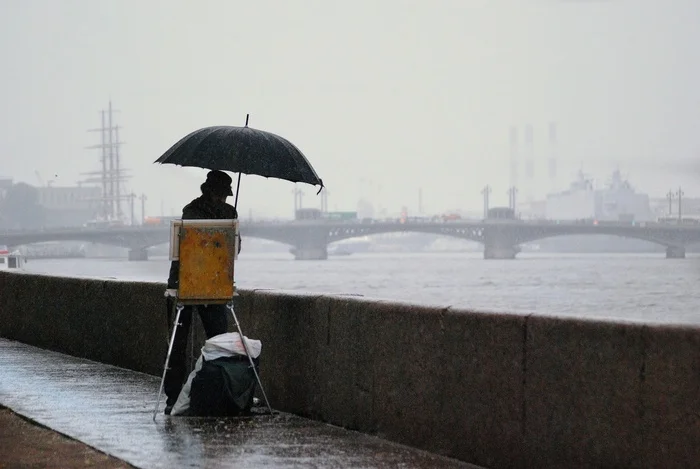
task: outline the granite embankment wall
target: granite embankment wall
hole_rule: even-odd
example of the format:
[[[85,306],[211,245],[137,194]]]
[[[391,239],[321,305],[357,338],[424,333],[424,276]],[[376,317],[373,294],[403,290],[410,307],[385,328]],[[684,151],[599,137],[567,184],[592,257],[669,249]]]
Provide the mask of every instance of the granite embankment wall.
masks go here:
[[[360,298],[289,295],[266,291],[243,291],[237,299],[237,310],[245,335],[262,340],[261,377],[274,408],[368,433],[491,468],[596,467],[700,467],[700,330],[694,327],[662,326],[525,315],[495,314],[364,300]],[[0,272],[0,336],[49,349],[160,376],[166,354],[168,335],[162,284],[66,278]]]

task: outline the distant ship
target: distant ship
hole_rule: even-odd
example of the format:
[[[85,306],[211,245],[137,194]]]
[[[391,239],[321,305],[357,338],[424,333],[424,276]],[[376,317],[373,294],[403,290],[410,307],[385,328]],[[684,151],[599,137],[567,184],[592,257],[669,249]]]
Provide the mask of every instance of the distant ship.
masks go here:
[[[26,260],[23,255],[22,255],[17,251],[10,252],[7,245],[0,245],[0,270],[21,270]]]
[[[327,249],[328,255],[331,256],[344,256],[357,253],[368,252],[373,244],[367,235],[362,237],[359,237],[341,240],[330,244]]]
[[[419,252],[426,251],[430,246],[439,236],[434,234],[407,232],[396,232],[351,238],[342,240],[332,243],[328,246],[328,255],[338,256],[343,255],[349,255],[357,253],[400,252]]]
[[[604,188],[598,189],[594,187],[594,181],[579,171],[577,179],[572,182],[567,190],[546,195],[545,218],[552,220],[570,221],[575,220],[588,220],[632,222],[653,221],[655,218],[650,206],[648,194],[636,192],[628,180],[624,179],[619,170],[615,170]],[[541,251],[598,253],[603,252],[655,252],[663,250],[662,247],[646,241],[605,235],[582,235],[578,236],[567,236],[544,239],[538,242]]]
[[[373,243],[370,249],[373,252],[403,252],[410,253],[426,251],[430,246],[439,236],[436,234],[413,232],[398,232],[375,235],[372,239]]]
[[[79,242],[46,242],[29,245],[19,246],[18,251],[28,259],[61,259],[86,258],[86,248],[85,243]]]
[[[615,170],[605,188],[599,189],[595,188],[592,180],[579,171],[577,179],[571,183],[569,189],[558,193],[548,194],[546,198],[546,218],[550,220],[580,220],[584,219],[606,221],[654,221],[654,216],[650,207],[648,194],[637,193],[628,181],[623,179],[619,170]]]

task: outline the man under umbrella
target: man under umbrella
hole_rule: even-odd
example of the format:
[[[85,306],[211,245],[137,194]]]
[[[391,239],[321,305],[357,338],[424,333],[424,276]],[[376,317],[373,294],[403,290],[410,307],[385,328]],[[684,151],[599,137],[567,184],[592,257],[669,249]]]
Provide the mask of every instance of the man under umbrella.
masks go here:
[[[232,178],[222,171],[210,171],[207,175],[207,179],[200,187],[202,195],[192,201],[183,208],[182,219],[237,219],[238,215],[235,207],[226,203],[227,196],[232,196]],[[169,414],[178,397],[186,378],[186,348],[192,317],[193,306],[185,306],[181,313],[180,318],[181,325],[177,329],[173,344],[169,368],[165,374],[164,389],[167,396],[165,414]],[[198,305],[197,307],[206,335],[207,339],[227,332],[228,324],[227,320],[229,313],[225,305],[213,304],[215,305]],[[178,289],[179,267],[179,261],[172,261],[167,285],[167,289]],[[168,301],[168,314],[172,313],[171,305]],[[240,234],[239,236],[239,253],[240,251]],[[173,322],[170,316],[168,322]]]

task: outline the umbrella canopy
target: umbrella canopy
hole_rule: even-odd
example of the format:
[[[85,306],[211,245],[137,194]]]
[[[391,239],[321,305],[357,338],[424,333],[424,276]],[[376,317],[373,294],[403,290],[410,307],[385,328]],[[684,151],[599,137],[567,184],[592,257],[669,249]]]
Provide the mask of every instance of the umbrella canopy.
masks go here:
[[[181,165],[216,170],[222,170],[285,180],[323,186],[323,183],[302,152],[290,142],[282,137],[272,133],[252,128],[246,125],[245,127],[223,126],[206,127],[195,131],[184,137],[163,154],[155,163]]]

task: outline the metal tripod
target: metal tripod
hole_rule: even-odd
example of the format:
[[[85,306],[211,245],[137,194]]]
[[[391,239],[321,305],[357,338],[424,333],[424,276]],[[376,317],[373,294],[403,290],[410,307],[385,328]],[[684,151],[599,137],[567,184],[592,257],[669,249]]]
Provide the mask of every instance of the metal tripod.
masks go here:
[[[177,328],[181,324],[179,321],[181,313],[184,308],[183,302],[177,302],[177,310],[174,321],[173,328],[169,344],[165,363],[157,399],[153,415],[154,422],[158,411],[159,405],[163,390],[165,377],[167,373]],[[259,386],[264,398],[270,415],[272,415],[273,411],[270,405],[258,374],[257,369],[250,354],[248,347],[233,307],[233,302],[229,301],[226,305],[233,317],[242,343]]]

